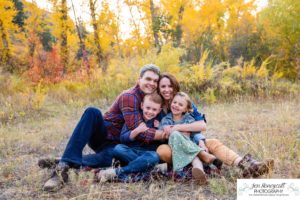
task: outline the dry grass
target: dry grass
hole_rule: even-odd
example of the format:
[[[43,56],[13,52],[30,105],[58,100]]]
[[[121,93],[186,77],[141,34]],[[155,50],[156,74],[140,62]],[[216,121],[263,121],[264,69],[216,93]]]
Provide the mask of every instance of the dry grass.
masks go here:
[[[183,183],[177,183],[170,181],[151,181],[147,183],[131,183],[127,184],[115,183],[110,183],[94,185],[92,181],[93,173],[87,172],[78,174],[71,172],[71,182],[57,193],[42,192],[42,185],[48,176],[49,172],[38,168],[37,163],[38,158],[60,156],[71,132],[84,109],[83,106],[74,106],[52,105],[48,103],[44,108],[33,116],[28,116],[27,120],[14,121],[4,125],[0,123],[0,199],[130,199],[235,199],[236,176],[236,168],[224,168],[224,177],[211,179],[208,186],[200,187],[193,182]],[[208,106],[204,108],[208,121],[207,138],[218,138],[241,155],[249,152],[259,159],[273,158],[275,162],[275,169],[269,178],[300,178],[299,160],[300,154],[300,101],[296,99],[275,100],[239,101]]]

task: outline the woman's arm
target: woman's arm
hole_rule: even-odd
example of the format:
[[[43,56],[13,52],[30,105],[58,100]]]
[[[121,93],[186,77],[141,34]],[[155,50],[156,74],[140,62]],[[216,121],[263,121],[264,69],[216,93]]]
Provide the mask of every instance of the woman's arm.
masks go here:
[[[172,131],[170,132],[175,131],[192,132],[201,132],[206,131],[206,122],[205,124],[204,120],[200,120],[202,121],[196,121],[189,124],[181,124],[175,125],[172,127]]]

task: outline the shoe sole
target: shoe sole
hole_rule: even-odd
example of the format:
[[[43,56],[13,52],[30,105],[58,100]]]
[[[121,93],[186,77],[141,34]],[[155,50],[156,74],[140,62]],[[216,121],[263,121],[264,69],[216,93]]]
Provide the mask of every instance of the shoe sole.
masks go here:
[[[274,168],[274,160],[272,159],[268,159],[264,165],[253,174],[253,177],[256,178],[265,174],[268,174],[272,172]]]
[[[50,159],[52,158],[48,158],[44,159],[40,159],[38,162],[38,166],[43,169],[47,168],[51,168],[49,169],[53,168],[59,163],[60,159],[61,158]]]
[[[200,184],[205,184],[207,183],[207,179],[205,174],[204,171],[203,171],[198,168],[193,168],[192,171],[192,175],[195,180]]]

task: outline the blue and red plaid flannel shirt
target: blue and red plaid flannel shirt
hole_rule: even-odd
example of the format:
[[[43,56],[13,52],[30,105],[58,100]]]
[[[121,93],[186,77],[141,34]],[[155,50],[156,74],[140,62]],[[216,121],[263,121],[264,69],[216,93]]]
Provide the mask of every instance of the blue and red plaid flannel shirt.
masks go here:
[[[141,90],[137,84],[136,86],[130,89],[125,91],[120,94],[112,105],[104,115],[104,119],[106,122],[107,135],[107,139],[116,142],[120,142],[120,135],[122,128],[124,124],[131,130],[135,129],[139,124],[143,122],[143,119],[141,113],[140,106],[142,101],[145,94]],[[154,140],[155,133],[156,129],[150,128],[145,132],[138,135],[135,139],[141,142],[147,144]]]

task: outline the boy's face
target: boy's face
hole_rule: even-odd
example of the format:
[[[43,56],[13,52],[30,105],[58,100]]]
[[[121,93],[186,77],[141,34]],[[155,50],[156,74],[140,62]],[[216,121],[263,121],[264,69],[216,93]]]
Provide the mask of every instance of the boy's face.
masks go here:
[[[144,120],[148,121],[149,120],[153,119],[154,118],[158,115],[161,110],[161,104],[156,103],[150,100],[148,99],[150,98],[145,98],[143,102],[141,104],[141,108],[143,111],[143,116]]]

